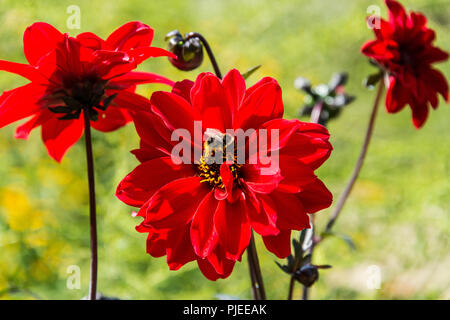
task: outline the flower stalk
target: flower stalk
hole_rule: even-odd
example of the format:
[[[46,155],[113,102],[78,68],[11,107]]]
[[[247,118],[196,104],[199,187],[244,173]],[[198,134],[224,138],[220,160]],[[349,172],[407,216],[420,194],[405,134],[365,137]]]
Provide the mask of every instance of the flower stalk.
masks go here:
[[[195,32],[192,32],[188,33],[185,39],[186,41],[192,38],[197,38],[201,41],[205,48],[212,65],[215,73],[218,78],[222,79],[222,75],[217,62],[210,46],[206,39],[199,33]]]
[[[314,106],[311,113],[310,122],[315,123],[319,123],[320,118],[323,108],[323,101],[319,100]],[[290,281],[288,297],[288,301],[293,299],[293,293],[295,285],[295,273],[300,266],[299,256],[294,262],[294,269]],[[312,232],[311,239],[313,239],[311,243],[310,251],[310,255],[309,262],[311,262],[312,255],[314,250],[315,243],[314,238],[314,233],[315,229],[314,222],[314,218],[311,214],[310,218],[310,222],[312,227]],[[308,287],[303,286],[303,300],[306,300],[305,295],[307,296],[308,292]]]
[[[296,280],[295,277],[295,273],[298,269],[300,266],[300,261],[301,255],[296,255],[296,259],[295,259],[293,268],[290,281],[288,295],[288,300],[292,300],[293,298],[293,293],[295,285]]]
[[[90,223],[90,245],[91,255],[90,274],[89,297],[90,300],[96,300],[97,290],[98,261],[98,251],[97,228],[96,209],[95,188],[94,165],[92,148],[92,144],[90,120],[90,110],[88,106],[87,108],[84,108],[84,117],[85,137],[86,157],[88,173],[89,195]]]
[[[266,295],[262,276],[256,248],[254,238],[253,231],[251,237],[249,246],[247,250],[248,256],[248,260],[250,276],[252,284],[252,289],[254,300],[266,300]]]
[[[330,232],[345,204],[345,203],[349,196],[358,177],[363,165],[368,149],[373,133],[378,107],[384,90],[384,81],[380,80],[379,83],[377,93],[374,102],[371,115],[365,137],[363,145],[357,162],[351,177],[347,184],[329,221],[326,226],[325,233]]]
[[[266,300],[266,295],[265,291],[259,262],[256,249],[253,232],[252,233],[250,243],[248,249],[247,248],[249,270],[251,282],[252,292],[254,300]],[[212,65],[215,73],[218,78],[222,79],[222,75],[216,59],[209,44],[205,38],[200,34],[195,32],[191,32],[186,36],[185,41],[187,41],[190,39],[195,38],[199,39],[205,48]]]
[[[327,234],[331,232],[331,230],[339,216],[350,194],[362,168],[364,161],[366,157],[369,145],[372,137],[378,109],[384,89],[384,81],[379,81],[378,89],[375,98],[373,105],[372,110],[361,151],[351,177],[348,182],[342,194],[339,199],[338,203],[331,216],[327,224],[323,234]],[[315,247],[323,240],[323,237],[315,237],[313,232],[312,237],[312,243],[310,249],[309,263],[312,260]],[[309,294],[309,287],[303,286],[302,300],[308,300]],[[320,117],[320,112],[314,112],[314,109],[311,115],[311,122]],[[312,225],[314,231],[314,220],[310,220]],[[320,108],[317,105],[313,109]],[[291,292],[289,297],[292,297]]]
[[[321,99],[313,108],[311,115],[310,122],[315,123],[319,123],[321,113],[322,113],[323,106],[323,102]]]

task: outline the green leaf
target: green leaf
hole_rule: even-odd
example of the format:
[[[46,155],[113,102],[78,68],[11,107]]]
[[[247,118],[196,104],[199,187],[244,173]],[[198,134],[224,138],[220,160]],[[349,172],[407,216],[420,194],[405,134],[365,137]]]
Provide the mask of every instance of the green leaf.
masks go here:
[[[115,93],[103,100],[103,109],[101,110],[106,110],[110,104],[117,95],[117,93]]]
[[[70,108],[74,110],[83,108],[83,105],[77,100],[70,96],[63,96],[62,99],[66,105]]]
[[[293,270],[291,269],[293,268],[295,264],[295,260],[293,256],[292,255],[292,254],[287,257],[288,266],[287,266],[289,270]]]
[[[258,66],[253,67],[244,73],[243,72],[242,76],[245,80],[250,76],[257,70],[262,66],[260,65],[256,65]]]
[[[302,251],[301,244],[298,240],[297,240],[294,238],[292,241],[294,249],[295,255],[301,254],[301,249]]]
[[[306,229],[304,229],[300,232],[300,236],[299,241],[302,245],[305,239],[306,233]]]
[[[345,241],[351,250],[356,250],[356,246],[354,242],[350,236],[343,234],[337,234],[337,238],[338,237]]]
[[[309,253],[303,257],[302,258],[301,263],[302,261],[302,265],[310,261],[311,261],[311,254]]]
[[[48,108],[51,112],[56,113],[69,113],[73,110],[66,106],[56,106],[54,107],[50,107]]]
[[[282,265],[276,261],[275,260],[276,265],[284,272],[290,274],[290,270],[289,270],[288,266]]]
[[[378,72],[378,73],[370,75],[364,80],[364,86],[370,89],[373,89],[376,84],[382,79],[382,72]]]
[[[322,238],[324,238],[330,236],[334,236],[342,240],[344,240],[351,250],[355,250],[357,249],[355,244],[351,237],[345,234],[340,233],[336,233],[331,231],[329,232],[323,233]]]
[[[80,113],[75,113],[71,114],[66,114],[66,115],[59,118],[57,119],[62,120],[69,120],[78,119],[80,115]]]

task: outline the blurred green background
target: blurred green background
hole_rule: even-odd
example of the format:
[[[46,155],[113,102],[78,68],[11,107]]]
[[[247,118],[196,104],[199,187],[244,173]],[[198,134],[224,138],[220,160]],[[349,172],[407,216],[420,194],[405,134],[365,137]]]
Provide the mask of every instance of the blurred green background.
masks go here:
[[[363,77],[375,70],[359,52],[360,45],[374,36],[364,23],[368,5],[379,5],[386,16],[382,0],[258,1],[254,0],[202,1],[91,0],[81,1],[34,1],[0,0],[0,58],[24,63],[22,36],[26,27],[36,21],[45,21],[70,34],[91,31],[105,37],[117,27],[130,20],[141,20],[156,29],[154,45],[165,47],[164,35],[174,29],[200,32],[208,39],[224,72],[232,68],[244,71],[260,63],[263,67],[248,80],[251,84],[264,75],[274,76],[282,86],[287,118],[295,118],[304,96],[292,86],[297,75],[307,77],[315,84],[328,81],[333,72],[346,70],[351,76],[346,90],[357,97],[339,119],[328,124],[335,151],[318,173],[337,199],[350,174],[360,149],[374,94],[362,86]],[[413,128],[409,107],[397,115],[389,115],[381,108],[366,164],[352,195],[335,227],[335,231],[352,237],[357,249],[352,251],[340,238],[330,238],[319,247],[314,262],[318,264],[331,264],[333,268],[322,272],[312,294],[312,299],[450,299],[449,211],[450,207],[450,140],[448,135],[450,108],[442,100],[439,109],[431,112],[425,127],[419,131]],[[88,200],[84,150],[82,141],[69,151],[61,165],[49,159],[37,129],[27,141],[13,139],[15,125],[0,129],[0,299],[79,299],[87,294],[89,269]],[[175,272],[169,271],[164,258],[154,259],[145,253],[145,236],[133,230],[139,220],[130,216],[132,210],[113,196],[117,183],[138,164],[129,151],[139,144],[132,124],[111,134],[93,133],[98,200],[100,249],[99,290],[106,295],[127,299],[213,299],[222,294],[251,299],[246,257],[228,279],[211,282],[205,279],[194,262]],[[437,31],[437,45],[450,51],[450,2],[442,0],[404,0],[405,7],[426,13],[429,25]],[[286,299],[289,278],[275,266],[276,257],[265,250],[258,238],[259,253],[269,299]],[[206,60],[200,70],[184,73],[173,68],[164,57],[147,61],[139,69],[159,73],[175,80],[194,79],[198,71],[211,71],[210,63]],[[81,30],[69,30],[66,24],[68,6],[74,4],[81,8]],[[69,265],[78,265],[81,269],[81,290],[69,290],[66,286]],[[1,72],[0,91],[7,90],[26,83],[21,77]],[[379,290],[368,289],[372,264],[380,268],[382,282]],[[149,97],[154,90],[167,89],[157,84],[140,87],[139,92]],[[328,217],[330,209],[316,215],[320,230]],[[449,77],[450,63],[437,66]],[[301,296],[298,284],[294,296]]]

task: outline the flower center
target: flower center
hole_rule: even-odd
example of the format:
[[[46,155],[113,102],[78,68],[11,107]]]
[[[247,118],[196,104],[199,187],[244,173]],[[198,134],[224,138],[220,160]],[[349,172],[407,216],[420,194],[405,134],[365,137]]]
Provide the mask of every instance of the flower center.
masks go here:
[[[225,188],[220,171],[222,163],[229,162],[233,163],[229,167],[232,175],[234,184],[239,186],[240,170],[239,170],[243,165],[237,163],[237,154],[234,137],[228,134],[224,134],[215,130],[210,131],[205,133],[209,136],[208,140],[204,142],[203,149],[203,154],[197,167],[199,172],[199,176],[204,178],[200,181],[209,183],[211,187],[215,187],[223,189]]]
[[[406,50],[402,50],[401,53],[401,61],[402,63],[410,66],[413,67],[415,66],[415,60],[411,54]]]
[[[116,93],[108,97],[105,96],[105,89],[107,82],[102,80],[93,80],[89,79],[83,81],[77,82],[68,90],[66,90],[61,98],[64,104],[56,107],[49,107],[49,110],[55,113],[64,114],[64,116],[58,118],[62,120],[78,119],[83,109],[89,108],[90,120],[94,121],[98,120],[98,113],[97,109],[105,111],[117,94]]]

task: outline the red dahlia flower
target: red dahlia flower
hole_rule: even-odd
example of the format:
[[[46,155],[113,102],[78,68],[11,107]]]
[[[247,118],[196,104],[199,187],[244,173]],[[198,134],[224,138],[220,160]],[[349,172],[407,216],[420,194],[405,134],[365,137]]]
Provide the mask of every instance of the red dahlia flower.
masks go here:
[[[332,149],[327,129],[321,125],[283,119],[283,106],[280,87],[273,78],[264,78],[248,89],[243,78],[237,70],[231,70],[222,81],[211,73],[201,73],[195,82],[185,80],[174,85],[172,92],[156,92],[151,96],[152,112],[133,119],[141,139],[140,148],[132,151],[141,163],[119,183],[116,195],[126,204],[140,208],[138,215],[145,219],[136,230],[147,234],[147,252],[155,257],[167,256],[169,268],[175,271],[188,262],[196,260],[203,274],[210,280],[229,277],[236,261],[240,260],[249,243],[252,229],[262,236],[267,249],[282,259],[291,254],[290,243],[291,231],[309,228],[309,218],[307,214],[329,207],[333,196],[313,172],[329,157]],[[238,163],[233,155],[222,163],[207,161],[212,154],[210,139],[201,144],[194,140],[188,142],[201,157],[193,157],[193,162],[176,164],[171,155],[176,142],[170,139],[175,129],[183,128],[195,136],[194,121],[201,121],[200,135],[213,131],[215,137],[236,139],[226,129],[256,129],[246,140],[246,163]],[[249,159],[261,159],[262,154],[260,150],[255,153],[250,152],[250,144],[266,140],[260,139],[262,129],[279,130],[279,143],[266,143],[261,150],[265,147],[272,153],[279,151],[277,164],[269,169],[260,160],[253,163]]]
[[[172,54],[162,49],[150,46],[153,38],[153,30],[148,26],[140,22],[130,22],[120,27],[104,40],[92,33],[83,33],[74,38],[61,33],[49,24],[39,22],[28,27],[24,34],[24,52],[29,64],[23,64],[0,60],[0,70],[15,73],[28,79],[32,82],[10,91],[5,91],[0,98],[0,128],[18,120],[31,117],[31,119],[16,129],[16,138],[26,139],[32,129],[40,125],[42,129],[42,138],[51,157],[60,162],[65,153],[82,135],[84,126],[82,108],[90,108],[91,126],[100,131],[107,132],[115,130],[131,121],[130,111],[144,109],[148,104],[146,99],[134,93],[137,84],[157,82],[173,85],[172,81],[155,74],[131,71],[149,57],[172,56]]]
[[[389,85],[386,98],[386,108],[389,113],[395,113],[401,110],[408,104],[412,111],[412,120],[416,128],[421,128],[427,119],[430,103],[434,110],[438,105],[438,92],[448,101],[448,84],[442,73],[431,67],[433,63],[444,61],[448,59],[448,53],[432,45],[435,38],[435,32],[427,27],[427,19],[422,13],[411,12],[408,16],[401,4],[393,0],[385,0],[389,13],[389,22],[380,18],[380,28],[373,28],[377,39],[364,44],[361,50],[367,56],[375,60],[382,68],[386,69],[389,76]]]

